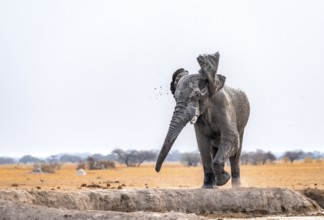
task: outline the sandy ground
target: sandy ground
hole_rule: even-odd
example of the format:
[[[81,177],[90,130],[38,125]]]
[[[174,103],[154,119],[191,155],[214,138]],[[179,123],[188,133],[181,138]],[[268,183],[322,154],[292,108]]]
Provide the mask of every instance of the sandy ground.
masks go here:
[[[31,173],[32,165],[9,165],[11,166],[0,165],[0,189],[34,189],[38,188],[50,190],[87,190],[92,187],[83,187],[86,186],[93,186],[97,185],[101,188],[108,188],[112,189],[120,187],[127,189],[156,188],[177,189],[192,189],[201,187],[203,178],[202,166],[194,167],[187,167],[177,163],[166,163],[162,168],[159,174],[155,172],[153,163],[147,163],[140,167],[129,167],[119,166],[115,169],[107,170],[86,170],[87,176],[76,176],[76,164],[65,164],[56,174],[35,174]],[[270,164],[254,166],[250,165],[241,166],[241,179],[243,187],[282,187],[297,190],[303,190],[309,188],[316,189],[324,189],[324,163],[305,163],[301,162],[290,164]],[[231,188],[230,182],[220,188]],[[225,168],[229,171],[229,166]]]

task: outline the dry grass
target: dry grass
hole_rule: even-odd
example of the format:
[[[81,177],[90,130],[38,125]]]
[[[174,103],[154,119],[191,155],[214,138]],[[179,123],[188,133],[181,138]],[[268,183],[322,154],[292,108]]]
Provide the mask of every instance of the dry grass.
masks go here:
[[[108,170],[86,170],[87,176],[76,176],[76,164],[66,164],[54,174],[32,174],[32,165],[0,165],[0,189],[29,189],[82,190],[86,190],[90,188],[86,187],[81,187],[81,185],[88,185],[99,186],[102,188],[181,188],[201,188],[203,177],[202,167],[191,167],[189,168],[177,163],[165,163],[160,173],[155,172],[153,162],[139,167],[129,167],[117,166],[117,168]],[[313,188],[324,189],[324,163],[302,163],[286,164],[246,165],[241,167],[241,178],[243,186],[266,187],[285,187],[293,189],[298,189]],[[223,188],[230,188],[232,184],[228,183]],[[225,168],[229,171],[229,166]]]

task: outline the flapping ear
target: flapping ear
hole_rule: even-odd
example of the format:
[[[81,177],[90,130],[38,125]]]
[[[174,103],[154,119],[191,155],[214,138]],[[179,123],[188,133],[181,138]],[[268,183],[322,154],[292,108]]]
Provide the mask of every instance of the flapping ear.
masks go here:
[[[217,84],[215,89],[215,93],[216,92],[223,88],[223,87],[225,83],[226,77],[220,74],[217,74],[216,76],[217,80],[216,78],[216,84]]]
[[[182,69],[179,69],[173,73],[172,80],[172,82],[170,84],[170,89],[173,95],[175,93],[176,87],[181,77],[186,76],[184,75],[188,75],[188,71],[184,70],[186,69],[180,68]]]
[[[206,55],[200,55],[196,58],[201,68],[200,73],[208,82],[208,84],[210,95],[212,95],[218,91],[222,88],[223,88],[226,78],[226,77],[219,74],[217,74],[218,65],[220,56],[218,51],[214,54]]]

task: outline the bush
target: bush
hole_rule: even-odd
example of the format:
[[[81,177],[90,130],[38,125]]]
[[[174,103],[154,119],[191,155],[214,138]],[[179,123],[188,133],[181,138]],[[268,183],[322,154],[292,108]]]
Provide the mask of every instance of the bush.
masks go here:
[[[313,163],[313,158],[311,157],[305,157],[304,159],[304,163]]]
[[[107,160],[103,161],[98,161],[93,158],[94,157],[89,156],[87,160],[88,164],[88,169],[91,170],[98,170],[102,169],[115,168],[115,162]],[[80,167],[79,170],[81,167],[82,166],[80,163],[78,167]],[[83,167],[82,169],[84,169]]]
[[[289,158],[287,157],[283,157],[282,159],[284,164],[287,164],[289,162]]]
[[[76,168],[76,170],[82,169],[85,170],[86,168],[86,163],[83,161],[79,162],[79,163]]]
[[[34,164],[33,167],[33,171],[31,172],[40,173],[54,173],[58,170],[60,170],[62,165],[57,163],[50,164],[44,163],[39,163],[41,164],[37,163],[39,164]]]

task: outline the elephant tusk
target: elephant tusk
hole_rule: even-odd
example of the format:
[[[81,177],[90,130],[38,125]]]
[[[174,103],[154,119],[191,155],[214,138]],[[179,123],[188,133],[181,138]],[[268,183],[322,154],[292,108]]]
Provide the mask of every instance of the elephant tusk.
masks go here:
[[[195,124],[196,123],[198,118],[200,114],[200,112],[198,108],[195,108],[195,115],[193,117],[190,122],[191,124]]]
[[[190,122],[191,124],[195,124],[197,122],[198,116],[195,115],[191,120]]]

